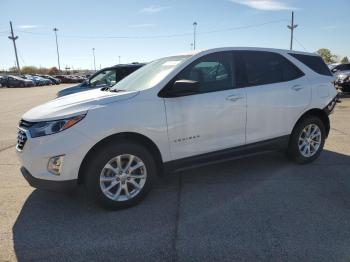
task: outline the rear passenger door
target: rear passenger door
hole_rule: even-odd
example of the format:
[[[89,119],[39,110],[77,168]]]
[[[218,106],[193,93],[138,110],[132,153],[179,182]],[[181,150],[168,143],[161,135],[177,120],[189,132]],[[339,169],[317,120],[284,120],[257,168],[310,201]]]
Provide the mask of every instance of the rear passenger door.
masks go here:
[[[295,121],[308,106],[311,99],[311,88],[303,72],[282,55],[274,52],[254,51],[237,51],[236,53],[238,85],[240,87],[245,87],[247,99],[247,113],[246,142],[247,144],[279,137],[290,134]]]

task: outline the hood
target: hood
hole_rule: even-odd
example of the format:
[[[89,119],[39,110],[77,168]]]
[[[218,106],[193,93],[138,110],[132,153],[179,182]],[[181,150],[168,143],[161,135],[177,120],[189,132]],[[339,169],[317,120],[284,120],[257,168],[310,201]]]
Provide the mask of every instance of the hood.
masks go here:
[[[57,96],[59,97],[67,95],[74,93],[79,90],[83,90],[84,85],[83,87],[82,83],[76,85],[70,86],[57,92]],[[86,89],[85,91],[89,90],[93,90],[91,89]]]
[[[86,113],[88,110],[111,103],[124,100],[129,99],[135,96],[139,93],[138,91],[126,92],[125,91],[117,92],[102,91],[99,89],[94,89],[96,90],[87,91],[65,96],[60,98],[57,98],[46,103],[36,107],[26,112],[21,118],[25,120],[31,122],[47,121],[66,118],[74,115]]]

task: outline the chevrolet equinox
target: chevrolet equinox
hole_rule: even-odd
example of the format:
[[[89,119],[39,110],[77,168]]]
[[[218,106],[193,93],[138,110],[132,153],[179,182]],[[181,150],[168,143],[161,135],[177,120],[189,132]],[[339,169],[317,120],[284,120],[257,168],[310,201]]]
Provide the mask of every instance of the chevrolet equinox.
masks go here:
[[[31,186],[49,190],[67,190],[84,183],[89,196],[105,207],[115,209],[132,206],[142,200],[150,189],[156,176],[168,171],[196,166],[213,161],[239,157],[268,150],[286,149],[288,156],[297,163],[304,164],[313,161],[320,155],[330,129],[329,115],[334,108],[337,93],[333,84],[334,78],[323,60],[315,54],[273,49],[251,48],[218,48],[193,53],[166,57],[153,61],[125,78],[112,87],[88,91],[55,99],[26,112],[20,121],[16,149],[22,165],[21,172]]]

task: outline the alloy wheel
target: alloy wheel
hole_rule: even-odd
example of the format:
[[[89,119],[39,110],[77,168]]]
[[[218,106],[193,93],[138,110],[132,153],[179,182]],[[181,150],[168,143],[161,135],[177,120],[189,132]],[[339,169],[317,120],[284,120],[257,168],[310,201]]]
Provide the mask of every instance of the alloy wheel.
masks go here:
[[[320,128],[315,124],[310,124],[305,127],[304,128],[300,134],[298,141],[299,152],[300,152],[302,156],[309,158],[315,155],[319,149],[322,141],[322,134]]]
[[[134,155],[128,154],[123,154],[115,157],[108,161],[108,162],[103,168],[100,174],[100,187],[104,195],[110,199],[114,201],[125,201],[129,200],[133,198],[140,193],[145,184],[147,177],[147,172],[146,167],[143,161],[138,157]]]

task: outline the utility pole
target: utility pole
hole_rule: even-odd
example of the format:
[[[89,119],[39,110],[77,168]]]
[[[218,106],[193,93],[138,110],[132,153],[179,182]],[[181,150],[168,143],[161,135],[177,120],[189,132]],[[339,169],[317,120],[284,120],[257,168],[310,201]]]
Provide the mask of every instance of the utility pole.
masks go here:
[[[61,71],[60,64],[59,51],[58,46],[57,33],[58,29],[56,28],[54,28],[53,31],[55,32],[56,46],[57,53],[58,65],[59,72]]]
[[[194,22],[193,25],[193,30],[194,28],[193,35],[193,39],[194,37],[193,42],[193,50],[197,49],[196,48],[196,34],[197,22]]]
[[[118,56],[118,61],[120,62],[118,62],[120,65],[121,61],[121,56]]]
[[[94,65],[94,69],[96,72],[96,68],[95,57],[95,48],[92,48],[93,53]]]
[[[293,50],[293,39],[294,29],[296,29],[298,25],[296,24],[294,24],[294,11],[292,11],[292,16],[291,25],[286,26],[289,27],[287,28],[291,30],[291,35],[290,46],[290,50]]]
[[[12,22],[10,21],[11,36],[8,37],[9,39],[13,41],[14,48],[16,60],[16,62],[18,73],[20,73],[20,68],[18,58],[16,44],[15,42],[18,38],[18,36],[14,36],[13,28],[12,26]]]

